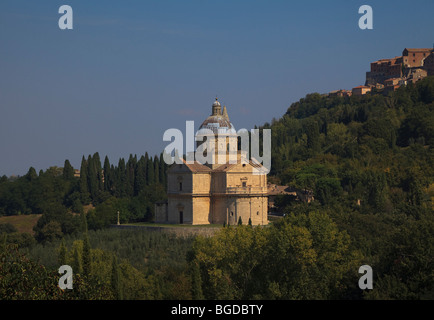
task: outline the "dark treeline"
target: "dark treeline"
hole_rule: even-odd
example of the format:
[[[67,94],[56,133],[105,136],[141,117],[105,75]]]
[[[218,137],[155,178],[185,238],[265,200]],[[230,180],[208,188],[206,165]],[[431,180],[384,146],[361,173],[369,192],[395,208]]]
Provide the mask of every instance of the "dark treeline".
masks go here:
[[[85,158],[83,155],[79,173],[71,166],[70,161],[66,160],[63,168],[51,167],[45,171],[40,171],[38,175],[32,166],[26,175],[15,179],[9,179],[4,176],[0,179],[0,215],[43,214],[35,227],[37,241],[43,241],[60,238],[65,234],[72,234],[78,232],[80,221],[79,214],[86,210],[89,229],[99,229],[117,221],[117,211],[121,222],[151,221],[154,213],[154,202],[166,199],[166,171],[167,167],[162,156],[149,157],[147,153],[138,159],[136,155],[131,155],[127,161],[121,157],[116,165],[111,164],[107,156],[102,164],[99,154],[96,153]]]

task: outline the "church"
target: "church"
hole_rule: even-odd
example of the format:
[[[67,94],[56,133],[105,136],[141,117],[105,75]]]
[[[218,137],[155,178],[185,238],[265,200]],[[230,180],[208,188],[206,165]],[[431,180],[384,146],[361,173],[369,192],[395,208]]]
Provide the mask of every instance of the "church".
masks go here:
[[[168,171],[168,200],[164,203],[157,203],[155,207],[155,223],[202,225],[207,224],[228,224],[233,225],[238,223],[240,218],[243,224],[262,225],[268,224],[267,172],[261,169],[262,165],[253,159],[247,159],[246,154],[238,149],[238,137],[234,127],[230,121],[226,106],[221,109],[221,105],[217,98],[212,107],[212,113],[202,124],[196,134],[197,150],[211,133],[215,141],[215,148],[212,152],[212,159],[215,160],[223,149],[226,156],[226,161],[213,161],[204,164],[194,161],[190,163],[184,159],[182,164],[172,164]],[[236,155],[236,161],[229,161],[229,154]]]

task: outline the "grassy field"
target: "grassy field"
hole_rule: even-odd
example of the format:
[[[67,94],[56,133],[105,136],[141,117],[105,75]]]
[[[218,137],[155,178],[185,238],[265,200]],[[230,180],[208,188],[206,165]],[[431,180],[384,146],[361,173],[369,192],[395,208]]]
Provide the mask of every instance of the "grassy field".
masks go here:
[[[33,227],[41,216],[41,214],[32,214],[30,215],[24,215],[6,216],[0,217],[0,224],[9,223],[15,226],[19,233],[28,233],[33,235],[34,234],[33,229]]]

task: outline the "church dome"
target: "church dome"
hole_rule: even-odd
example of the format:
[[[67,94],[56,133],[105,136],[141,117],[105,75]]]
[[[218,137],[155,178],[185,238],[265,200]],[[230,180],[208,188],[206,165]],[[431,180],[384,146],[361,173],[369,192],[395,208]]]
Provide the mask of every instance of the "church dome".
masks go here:
[[[226,108],[225,106],[222,114],[221,110],[221,106],[216,97],[216,101],[212,104],[212,115],[205,119],[201,125],[196,135],[207,135],[205,129],[211,130],[215,134],[236,134],[236,131],[233,125],[230,121],[227,112]]]

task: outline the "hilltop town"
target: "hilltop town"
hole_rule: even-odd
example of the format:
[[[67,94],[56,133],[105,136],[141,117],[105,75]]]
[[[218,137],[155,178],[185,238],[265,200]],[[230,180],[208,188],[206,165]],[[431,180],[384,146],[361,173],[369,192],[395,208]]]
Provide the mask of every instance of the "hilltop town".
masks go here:
[[[391,91],[394,91],[401,86],[414,83],[428,76],[434,75],[434,48],[405,48],[401,56],[397,56],[393,58],[384,58],[370,63],[370,71],[366,72],[366,80],[364,85],[360,85],[348,90],[343,89],[331,91],[328,96],[340,96],[363,95],[369,92],[379,92],[386,94]]]

